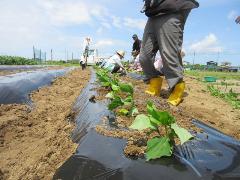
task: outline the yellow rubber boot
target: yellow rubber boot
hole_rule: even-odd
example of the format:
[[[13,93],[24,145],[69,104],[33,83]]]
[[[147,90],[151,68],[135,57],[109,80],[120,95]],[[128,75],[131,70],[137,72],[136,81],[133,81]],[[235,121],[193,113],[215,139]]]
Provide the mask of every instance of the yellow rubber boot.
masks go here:
[[[162,85],[163,79],[160,77],[156,78],[154,78],[150,79],[150,83],[148,89],[144,92],[153,96],[160,96],[160,92]]]
[[[176,106],[177,106],[181,103],[183,95],[184,95],[185,86],[185,82],[180,82],[182,83],[178,83],[175,87],[173,91],[169,97],[168,102],[173,105]]]

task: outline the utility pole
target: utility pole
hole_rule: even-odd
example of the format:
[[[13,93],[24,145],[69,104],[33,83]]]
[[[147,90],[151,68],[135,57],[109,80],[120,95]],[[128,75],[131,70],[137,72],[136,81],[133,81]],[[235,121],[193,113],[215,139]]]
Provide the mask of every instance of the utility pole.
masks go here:
[[[53,61],[53,50],[51,48],[51,61]]]
[[[220,52],[218,50],[217,60],[217,64],[219,64],[220,56]]]
[[[194,50],[194,54],[193,63],[194,66],[195,62],[196,52]]]
[[[40,63],[42,60],[42,53],[40,48]]]
[[[35,49],[34,45],[33,47],[33,56],[34,62],[36,60]]]
[[[67,59],[66,52],[66,48],[65,51],[65,62]]]
[[[72,53],[72,60],[73,62],[73,57],[74,55],[72,51]]]

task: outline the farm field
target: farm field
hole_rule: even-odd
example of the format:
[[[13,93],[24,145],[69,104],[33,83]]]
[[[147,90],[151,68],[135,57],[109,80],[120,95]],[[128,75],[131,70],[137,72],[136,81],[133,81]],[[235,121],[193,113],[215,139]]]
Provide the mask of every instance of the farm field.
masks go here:
[[[214,96],[212,96],[210,92],[206,83],[199,81],[197,77],[186,75],[185,80],[186,84],[186,88],[183,102],[177,107],[169,106],[167,102],[168,92],[168,87],[166,81],[164,81],[160,99],[148,95],[144,92],[147,87],[141,80],[135,80],[128,77],[124,77],[120,78],[123,82],[128,83],[132,83],[134,87],[134,99],[136,99],[136,105],[139,111],[147,112],[145,111],[146,102],[150,100],[154,102],[157,108],[164,111],[168,111],[176,117],[178,123],[184,127],[190,130],[196,130],[192,124],[192,120],[195,119],[199,120],[216,129],[228,135],[240,140],[240,110],[235,108],[228,102],[221,98]],[[133,118],[132,121],[127,120],[123,123],[128,126],[132,124]],[[220,77],[223,74],[218,73]]]
[[[78,144],[73,143],[70,136],[74,128],[72,109],[77,98],[87,84],[94,73],[90,73],[90,69],[83,71],[78,68],[63,76],[56,79],[51,86],[41,88],[41,89],[31,93],[31,98],[33,102],[33,106],[16,104],[4,105],[0,105],[0,156],[1,160],[0,167],[0,175],[1,179],[51,179],[57,170],[69,157],[75,153]],[[146,107],[147,101],[152,101],[159,110],[168,112],[175,118],[178,125],[192,132],[201,132],[201,130],[192,124],[192,120],[196,119],[218,130],[223,133],[240,141],[240,111],[234,107],[224,99],[212,95],[208,88],[208,84],[199,81],[199,76],[196,77],[191,74],[184,77],[187,85],[184,97],[184,101],[177,107],[170,106],[167,102],[168,93],[166,81],[164,80],[163,89],[159,98],[154,97],[147,95],[144,91],[148,86],[141,81],[128,76],[118,77],[121,82],[125,83],[132,84],[134,89],[133,97],[136,107],[140,113],[146,113]],[[124,151],[125,155],[133,154],[135,155],[144,153],[146,146],[140,147],[131,144],[133,136],[136,139],[144,137],[142,133],[129,133],[119,130],[113,130],[106,129],[104,124],[96,125],[96,132],[105,136],[123,139],[128,139],[128,144]],[[117,126],[124,128],[129,128],[134,121],[134,117],[127,117],[123,115],[119,115],[116,119]],[[107,98],[105,96],[109,90],[100,86],[97,90],[98,94],[95,99],[97,102]],[[234,81],[239,82],[235,78]]]
[[[240,73],[220,72],[199,71],[187,71],[185,72],[189,77],[193,77],[196,79],[200,82],[203,82],[208,88],[208,90],[213,96],[224,99],[227,102],[231,104],[235,108],[240,109]],[[205,82],[204,77],[212,77],[216,78],[216,82]]]
[[[53,174],[60,164],[66,160],[71,154],[75,152],[76,146],[71,140],[70,134],[74,126],[75,125],[67,121],[71,114],[71,109],[82,89],[88,81],[90,74],[89,70],[82,72],[79,68],[70,72],[66,75],[58,78],[53,82],[51,86],[42,88],[32,93],[31,98],[33,102],[33,107],[22,104],[22,105],[15,104],[5,105],[0,105],[0,160],[0,179],[51,179]]]

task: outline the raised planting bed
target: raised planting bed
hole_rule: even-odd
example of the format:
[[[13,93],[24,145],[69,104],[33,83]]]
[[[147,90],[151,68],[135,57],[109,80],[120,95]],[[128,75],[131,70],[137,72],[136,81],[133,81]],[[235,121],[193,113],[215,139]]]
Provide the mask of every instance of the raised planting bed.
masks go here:
[[[85,90],[79,98],[74,108],[75,116],[75,120],[77,127],[72,135],[73,140],[79,144],[79,146],[75,154],[66,161],[56,172],[53,179],[115,179],[123,180],[170,179],[182,179],[186,180],[205,179],[240,179],[240,142],[196,120],[191,123],[198,131],[192,131],[190,133],[185,129],[179,127],[176,123],[179,123],[178,119],[165,109],[169,109],[166,104],[162,104],[164,111],[160,111],[155,105],[154,101],[147,103],[148,99],[144,99],[137,96],[135,87],[125,82],[119,81],[120,77],[107,75],[106,72],[97,70],[98,83],[94,74],[91,80]],[[145,102],[145,106],[139,107],[139,101]]]
[[[17,104],[26,103],[31,103],[30,100],[29,95],[32,91],[36,90],[41,87],[48,85],[50,85],[52,81],[56,78],[60,76],[62,76],[71,70],[73,69],[71,68],[64,68],[66,69],[54,70],[41,70],[29,72],[24,72],[10,75],[6,76],[0,76],[0,104],[10,104],[19,103]]]

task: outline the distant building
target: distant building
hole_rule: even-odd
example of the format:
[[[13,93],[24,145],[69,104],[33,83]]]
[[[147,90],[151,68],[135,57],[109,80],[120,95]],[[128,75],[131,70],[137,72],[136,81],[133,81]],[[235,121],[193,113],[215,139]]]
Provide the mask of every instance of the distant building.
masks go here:
[[[229,68],[229,71],[232,72],[240,72],[240,67],[236,67],[235,65],[235,67],[233,66]]]
[[[207,64],[206,68],[205,66],[206,70],[216,70],[218,66],[218,63],[214,61],[208,61]]]
[[[186,66],[190,65],[190,62],[186,61],[183,61],[183,65]]]
[[[214,67],[218,66],[218,63],[214,61],[209,61],[208,63],[207,61],[207,66],[214,66]]]

